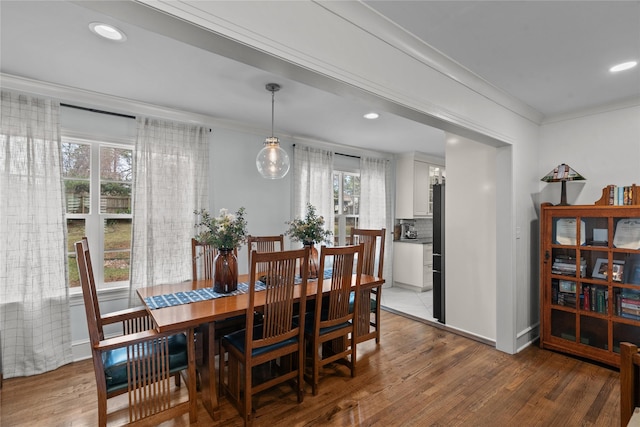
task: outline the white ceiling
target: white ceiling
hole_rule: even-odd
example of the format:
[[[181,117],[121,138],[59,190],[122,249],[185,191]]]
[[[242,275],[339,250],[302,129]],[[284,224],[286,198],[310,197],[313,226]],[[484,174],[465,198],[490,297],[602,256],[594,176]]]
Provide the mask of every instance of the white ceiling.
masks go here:
[[[381,106],[349,95],[340,96],[235,61],[146,30],[74,3],[53,1],[2,1],[0,7],[0,72],[249,124],[252,128],[269,129],[271,124],[271,94],[263,87],[270,82],[280,83],[283,89],[276,93],[275,134],[302,137],[390,152],[419,151],[440,156],[444,155],[443,131],[383,111],[380,120],[366,121],[361,115]],[[640,67],[617,75],[609,74],[608,68],[618,62],[640,58],[640,1],[634,1],[470,1],[366,1],[368,5],[495,86],[523,101],[547,117],[616,102],[640,96]],[[116,24],[128,35],[127,43],[115,43],[100,39],[88,31],[88,24],[94,20]]]

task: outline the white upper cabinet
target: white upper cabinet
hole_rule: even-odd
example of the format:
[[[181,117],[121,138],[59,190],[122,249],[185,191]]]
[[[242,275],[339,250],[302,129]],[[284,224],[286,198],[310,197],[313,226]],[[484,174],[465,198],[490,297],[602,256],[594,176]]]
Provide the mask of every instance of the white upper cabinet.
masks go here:
[[[405,219],[413,218],[428,217],[432,215],[433,202],[432,185],[437,182],[443,182],[444,170],[443,166],[434,162],[444,162],[441,160],[428,158],[415,153],[398,156],[396,160],[396,218]]]

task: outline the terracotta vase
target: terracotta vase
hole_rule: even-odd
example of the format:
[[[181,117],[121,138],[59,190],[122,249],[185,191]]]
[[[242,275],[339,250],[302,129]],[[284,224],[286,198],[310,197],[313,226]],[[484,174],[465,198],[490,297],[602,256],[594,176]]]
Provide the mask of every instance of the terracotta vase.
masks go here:
[[[303,246],[309,248],[308,278],[309,279],[316,279],[319,277],[318,266],[318,252],[313,242],[303,242]]]
[[[237,289],[238,277],[238,264],[233,249],[220,248],[214,262],[214,291],[220,293],[227,293],[235,291]]]

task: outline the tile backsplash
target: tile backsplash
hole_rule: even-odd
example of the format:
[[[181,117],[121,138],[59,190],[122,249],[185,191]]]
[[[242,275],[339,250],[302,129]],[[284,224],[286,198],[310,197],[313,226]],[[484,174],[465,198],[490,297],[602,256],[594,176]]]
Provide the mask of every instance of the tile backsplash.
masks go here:
[[[420,218],[418,219],[396,219],[396,224],[405,223],[409,223],[413,224],[417,233],[417,237],[421,239],[433,237],[433,218]]]

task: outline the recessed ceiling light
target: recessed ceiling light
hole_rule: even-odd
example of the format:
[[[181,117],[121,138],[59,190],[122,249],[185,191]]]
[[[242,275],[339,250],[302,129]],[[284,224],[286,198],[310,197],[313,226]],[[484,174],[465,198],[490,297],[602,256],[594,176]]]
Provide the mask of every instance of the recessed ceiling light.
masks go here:
[[[124,32],[113,26],[108,24],[97,22],[93,22],[89,24],[90,30],[94,33],[104,38],[114,41],[123,42],[126,40],[126,36]]]
[[[374,112],[372,112],[365,114],[363,117],[367,119],[372,120],[377,119],[379,116],[379,114]]]
[[[626,70],[630,69],[634,67],[638,64],[637,61],[628,61],[630,62],[626,62],[618,64],[610,68],[609,72],[617,72]]]

